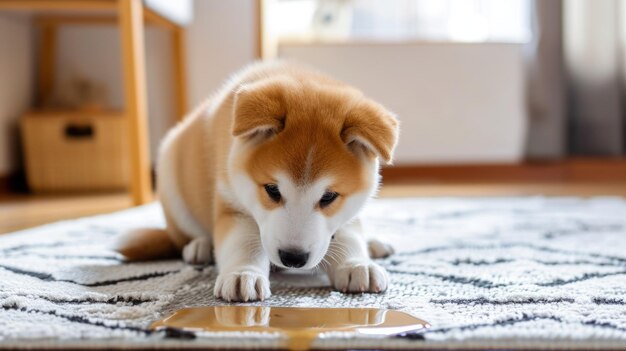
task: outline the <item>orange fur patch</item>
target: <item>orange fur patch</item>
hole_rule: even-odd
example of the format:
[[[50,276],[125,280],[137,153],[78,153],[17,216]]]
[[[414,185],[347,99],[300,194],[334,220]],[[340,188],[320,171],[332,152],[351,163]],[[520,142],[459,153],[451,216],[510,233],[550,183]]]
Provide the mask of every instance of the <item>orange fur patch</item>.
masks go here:
[[[178,256],[178,250],[170,239],[167,232],[161,229],[145,228],[138,228],[125,233],[116,239],[115,243],[113,244],[112,249],[120,253],[129,261],[140,261],[161,258],[170,258]]]

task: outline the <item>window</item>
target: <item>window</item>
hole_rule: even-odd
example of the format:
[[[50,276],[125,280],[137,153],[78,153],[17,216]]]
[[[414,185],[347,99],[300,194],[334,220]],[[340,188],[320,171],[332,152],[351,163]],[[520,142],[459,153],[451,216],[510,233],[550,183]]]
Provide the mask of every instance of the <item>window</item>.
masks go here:
[[[267,0],[264,7],[266,28],[265,32],[277,42],[288,40],[345,41],[354,40],[400,41],[413,40],[471,42],[526,42],[530,37],[529,0],[317,0]]]

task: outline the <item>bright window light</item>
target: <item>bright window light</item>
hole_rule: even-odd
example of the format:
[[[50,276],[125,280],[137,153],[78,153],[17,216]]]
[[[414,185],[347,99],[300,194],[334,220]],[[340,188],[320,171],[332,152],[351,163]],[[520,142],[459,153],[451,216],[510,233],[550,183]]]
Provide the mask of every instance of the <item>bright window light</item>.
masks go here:
[[[268,0],[266,30],[279,40],[288,39],[313,39],[341,41],[354,39],[359,40],[419,40],[475,42],[505,42],[520,43],[530,40],[530,7],[529,0],[317,0]]]

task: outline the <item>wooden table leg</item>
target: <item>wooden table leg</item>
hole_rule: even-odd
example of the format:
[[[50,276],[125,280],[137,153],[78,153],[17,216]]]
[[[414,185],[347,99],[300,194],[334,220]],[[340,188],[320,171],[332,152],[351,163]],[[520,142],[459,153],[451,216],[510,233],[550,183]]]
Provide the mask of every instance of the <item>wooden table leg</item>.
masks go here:
[[[148,135],[145,61],[145,52],[143,18],[143,6],[141,0],[118,0],[119,26],[121,38],[123,62],[125,104],[128,123],[131,163],[131,190],[134,205],[140,205],[152,200]]]
[[[176,103],[177,120],[182,120],[187,112],[187,104],[186,57],[185,34],[185,29],[178,27],[172,30],[172,59],[174,67],[174,79]]]
[[[53,89],[55,68],[56,66],[56,52],[57,26],[50,24],[39,25],[40,40],[39,44],[38,91],[37,97],[38,105],[41,107],[48,103]]]

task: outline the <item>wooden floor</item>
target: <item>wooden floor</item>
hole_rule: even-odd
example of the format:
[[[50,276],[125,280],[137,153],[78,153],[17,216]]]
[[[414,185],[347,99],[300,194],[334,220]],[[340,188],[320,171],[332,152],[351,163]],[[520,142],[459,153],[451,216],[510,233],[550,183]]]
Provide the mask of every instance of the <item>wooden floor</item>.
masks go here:
[[[466,183],[459,182],[451,183],[415,183],[407,182],[384,185],[379,193],[379,197],[436,197],[467,196],[476,197],[536,195],[555,196],[619,196],[626,197],[626,178],[624,181],[598,182],[586,183],[582,182],[514,183],[498,182]],[[22,195],[0,196],[0,234],[27,228],[55,221],[111,212],[131,207],[131,200],[129,196],[123,193],[112,194],[77,195],[69,196],[34,196]]]
[[[124,193],[114,193],[110,194],[76,195],[57,196],[43,195],[13,195],[0,197],[0,234],[14,231],[56,221],[116,211],[130,207],[132,202],[130,196]]]

